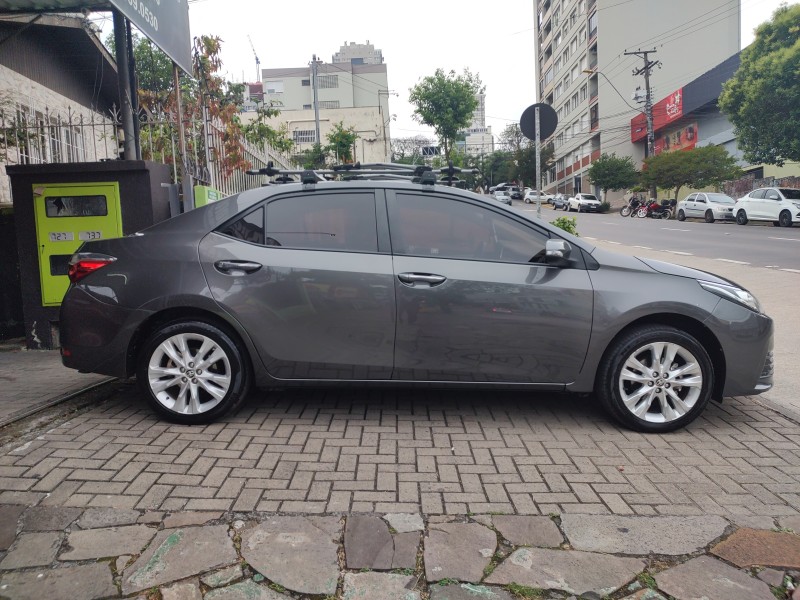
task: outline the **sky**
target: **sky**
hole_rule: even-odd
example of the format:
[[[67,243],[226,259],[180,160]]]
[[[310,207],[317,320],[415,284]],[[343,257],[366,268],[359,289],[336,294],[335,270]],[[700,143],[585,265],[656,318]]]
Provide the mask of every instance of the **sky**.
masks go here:
[[[399,95],[389,97],[390,113],[398,115],[391,125],[391,137],[431,136],[431,130],[413,120],[413,108],[407,101],[410,87],[439,68],[461,72],[466,68],[479,75],[486,88],[487,123],[497,137],[509,124],[518,122],[524,109],[536,102],[535,92],[534,21],[533,0],[449,0],[404,0],[400,2],[353,0],[337,3],[308,0],[300,5],[254,0],[189,0],[190,36],[217,35],[223,40],[221,55],[226,78],[232,81],[254,81],[257,73],[253,48],[259,58],[261,68],[301,67],[308,64],[314,54],[327,63],[345,42],[370,43],[382,51],[388,74],[389,88]],[[741,0],[742,19],[741,38],[742,48],[752,42],[754,28],[770,17],[782,0]],[[723,0],[697,0],[713,8]],[[646,0],[620,0],[638,2]]]

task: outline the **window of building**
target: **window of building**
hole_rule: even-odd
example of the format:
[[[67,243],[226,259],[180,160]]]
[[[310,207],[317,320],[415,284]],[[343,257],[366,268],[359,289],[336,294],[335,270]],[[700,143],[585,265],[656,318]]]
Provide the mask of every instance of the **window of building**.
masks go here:
[[[301,82],[301,86],[307,87],[310,86],[310,79],[302,79]]]
[[[575,25],[577,21],[577,9],[573,9],[573,10],[570,15],[569,23],[571,27]]]
[[[264,86],[267,94],[279,94],[284,92],[284,84],[283,80],[274,80],[270,81],[265,81]]]
[[[338,75],[318,75],[317,79],[319,87],[319,89],[325,89],[338,88]]]
[[[558,73],[559,69],[560,70],[562,62],[562,60],[559,56],[559,58],[557,58],[554,64],[554,73]]]
[[[588,95],[588,87],[586,84],[581,87],[580,92],[580,98],[582,101],[587,99]]]
[[[582,27],[579,32],[579,41],[581,42],[585,42],[586,40],[586,27]]]
[[[572,125],[572,137],[576,137],[578,135],[580,130],[580,126],[579,121],[576,120]]]
[[[580,67],[582,71],[588,69],[588,66],[587,57],[585,54],[581,57],[580,62]]]
[[[562,95],[563,91],[563,85],[560,81],[556,86],[555,88],[554,97],[558,98]]]
[[[567,89],[571,82],[570,75],[568,72],[563,81],[563,82],[565,90]]]
[[[578,108],[579,104],[579,93],[577,92],[572,96],[571,101],[571,108],[572,110],[576,110]]]
[[[580,14],[584,14],[586,11],[586,0],[580,0],[579,5],[579,9],[578,9]]]
[[[570,46],[571,52],[572,53],[573,53],[577,52],[578,44],[578,39],[577,35],[576,35],[571,42]]]
[[[556,170],[559,171],[563,171],[564,169],[564,158],[561,158],[556,161]]]
[[[316,133],[313,129],[311,130],[294,130],[292,133],[294,143],[316,143]]]
[[[544,84],[545,86],[549,84],[552,81],[554,77],[553,67],[551,66],[547,71],[545,74],[544,80]]]
[[[571,80],[573,81],[577,81],[580,70],[580,67],[577,65],[575,65],[572,70],[571,75]]]
[[[315,250],[335,250],[353,252],[377,252],[377,229],[374,197],[372,193],[316,194],[277,199],[267,204],[266,221],[266,245]]]
[[[554,40],[554,45],[553,43],[554,48],[556,48],[561,44],[562,38],[562,33],[559,31],[556,36]]]
[[[582,115],[581,114],[580,123],[580,127],[581,131],[585,131],[589,126],[589,117],[588,112],[587,112]]]
[[[310,104],[304,104],[303,107],[304,110],[308,110],[312,109],[312,105]]]
[[[589,18],[589,37],[592,38],[596,35],[598,23],[597,12],[595,11]]]
[[[318,104],[320,109],[336,109],[340,108],[340,100],[325,100],[323,101],[319,101]]]

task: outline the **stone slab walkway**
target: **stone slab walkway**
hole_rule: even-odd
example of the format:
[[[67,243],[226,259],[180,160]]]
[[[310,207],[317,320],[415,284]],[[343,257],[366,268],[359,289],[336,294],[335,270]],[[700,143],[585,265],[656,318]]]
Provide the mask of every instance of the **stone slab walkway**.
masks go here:
[[[765,600],[800,598],[792,589],[800,584],[800,535],[789,527],[794,521],[777,519],[760,529],[744,528],[720,518],[704,528],[691,519],[627,516],[582,516],[580,524],[597,533],[613,528],[619,547],[587,551],[585,539],[568,524],[569,515],[533,516],[474,515],[429,517],[425,522],[419,514],[298,516],[221,512],[166,512],[105,508],[65,511],[60,507],[0,505],[0,597],[14,600],[132,598],[139,600],[335,599],[350,600],[434,600],[606,598],[636,600],[658,599]],[[398,568],[391,559],[398,551],[411,561]],[[780,548],[782,552],[770,554],[768,548]],[[403,524],[400,532],[391,523]]]

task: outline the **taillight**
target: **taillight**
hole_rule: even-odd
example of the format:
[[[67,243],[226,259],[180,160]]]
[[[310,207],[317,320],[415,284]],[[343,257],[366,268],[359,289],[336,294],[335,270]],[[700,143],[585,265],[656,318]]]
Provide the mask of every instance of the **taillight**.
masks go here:
[[[69,263],[68,274],[69,279],[72,283],[76,283],[91,273],[115,261],[117,259],[108,255],[89,253],[78,253],[73,255]]]

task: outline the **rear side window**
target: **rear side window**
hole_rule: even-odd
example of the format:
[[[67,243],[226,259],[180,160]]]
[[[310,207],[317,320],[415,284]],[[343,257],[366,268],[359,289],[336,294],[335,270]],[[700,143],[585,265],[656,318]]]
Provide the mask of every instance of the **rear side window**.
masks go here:
[[[243,216],[222,228],[219,233],[248,242],[259,244],[264,244],[265,237],[264,232],[264,209],[260,208]]]
[[[374,196],[370,193],[344,193],[340,194],[317,194],[287,197],[274,200],[267,205],[266,222],[266,245],[299,249],[348,251],[353,252],[377,252],[377,226]]]

